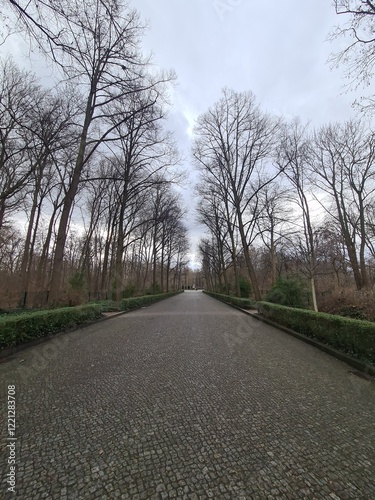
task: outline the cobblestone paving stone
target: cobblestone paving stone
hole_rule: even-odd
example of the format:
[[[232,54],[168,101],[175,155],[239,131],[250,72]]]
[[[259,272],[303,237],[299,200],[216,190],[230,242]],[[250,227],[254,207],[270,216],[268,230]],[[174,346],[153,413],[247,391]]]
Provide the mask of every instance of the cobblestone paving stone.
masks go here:
[[[351,368],[313,347],[253,319],[199,292],[187,292],[152,306],[84,328],[20,352],[0,365],[3,401],[8,384],[16,384],[17,444],[16,496],[6,493],[7,462],[1,462],[3,498],[36,499],[184,499],[188,500],[219,499],[375,499],[375,384],[351,374]]]

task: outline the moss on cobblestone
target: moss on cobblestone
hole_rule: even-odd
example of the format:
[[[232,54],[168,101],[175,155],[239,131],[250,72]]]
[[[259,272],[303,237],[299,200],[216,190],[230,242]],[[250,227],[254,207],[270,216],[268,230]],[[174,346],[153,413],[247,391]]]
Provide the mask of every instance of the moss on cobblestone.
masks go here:
[[[298,332],[316,339],[324,343],[340,350],[350,355],[375,365],[375,323],[371,322],[347,318],[340,316],[300,309],[263,302],[257,302],[258,310],[263,316],[281,325],[292,329]]]

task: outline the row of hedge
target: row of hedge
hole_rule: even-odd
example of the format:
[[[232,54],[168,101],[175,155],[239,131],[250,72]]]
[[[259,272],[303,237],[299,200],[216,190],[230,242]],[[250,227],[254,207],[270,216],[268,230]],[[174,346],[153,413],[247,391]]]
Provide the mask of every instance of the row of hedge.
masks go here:
[[[127,311],[148,305],[163,299],[170,297],[179,292],[172,292],[157,295],[124,299],[118,302],[108,301],[81,306],[30,312],[17,315],[0,316],[0,348],[12,347],[23,343],[68,329],[72,327],[96,320],[102,317],[104,312],[115,311]]]
[[[302,309],[278,305],[266,302],[258,302],[257,307],[260,314],[264,317],[278,324],[286,327],[331,346],[361,360],[375,364],[375,323],[367,321],[360,320]]]
[[[102,308],[102,312],[115,312],[128,311],[149,305],[156,302],[173,296],[177,294],[181,293],[181,291],[172,291],[174,292],[160,293],[162,294],[149,295],[138,297],[127,298],[120,301],[104,301],[96,302],[93,304],[98,305]]]
[[[240,298],[235,296],[231,296],[223,294],[216,293],[216,292],[205,291],[202,293],[204,293],[227,304],[233,305],[240,308],[245,309],[256,309],[257,305],[255,304],[257,303],[250,299]]]
[[[24,314],[0,317],[0,347],[2,348],[14,346],[70,328],[78,324],[81,324],[99,319],[102,315],[102,308],[98,305],[84,305],[86,306],[70,307],[42,311],[30,312]]]

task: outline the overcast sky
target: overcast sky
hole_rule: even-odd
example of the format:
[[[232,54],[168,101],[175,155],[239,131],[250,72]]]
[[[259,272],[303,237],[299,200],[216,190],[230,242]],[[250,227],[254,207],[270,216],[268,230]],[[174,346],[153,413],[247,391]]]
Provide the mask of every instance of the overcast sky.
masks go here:
[[[263,110],[287,118],[298,116],[314,125],[351,118],[354,114],[351,104],[356,96],[352,93],[344,93],[343,69],[330,69],[327,59],[338,46],[327,41],[327,36],[334,26],[344,21],[336,15],[330,0],[288,0],[271,2],[248,0],[135,0],[131,3],[150,24],[143,45],[146,52],[152,51],[154,64],[167,69],[172,68],[177,72],[178,80],[172,95],[173,106],[168,125],[175,133],[180,149],[186,158],[185,167],[191,173],[188,188],[194,183],[190,147],[195,119],[220,98],[221,89],[226,86],[239,91],[250,90],[255,94]],[[195,201],[191,200],[191,190],[185,189],[185,200],[190,209],[188,218],[193,254],[202,231],[195,223],[193,212]],[[26,47],[13,47],[12,52],[19,52]]]
[[[356,95],[344,92],[343,69],[331,69],[327,61],[331,52],[339,47],[327,40],[328,33],[344,19],[336,15],[330,0],[285,0],[281,2],[246,0],[137,0],[134,4],[143,18],[149,20],[149,30],[144,41],[144,48],[154,53],[154,63],[162,67],[175,69],[179,80],[173,94],[173,109],[169,120],[181,148],[187,158],[186,167],[190,172],[192,168],[189,157],[192,127],[196,118],[220,98],[221,89],[226,86],[239,91],[250,90],[255,94],[263,110],[287,118],[298,116],[316,126],[332,121],[348,119],[355,114],[351,106]],[[185,190],[185,198],[190,208],[189,223],[193,254],[203,229],[194,223],[194,201],[189,202],[189,191]],[[195,182],[191,173],[189,185]]]

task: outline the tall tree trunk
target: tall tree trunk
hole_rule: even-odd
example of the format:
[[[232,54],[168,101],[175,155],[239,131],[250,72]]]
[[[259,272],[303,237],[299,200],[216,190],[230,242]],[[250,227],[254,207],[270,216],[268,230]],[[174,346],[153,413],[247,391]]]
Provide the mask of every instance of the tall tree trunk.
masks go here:
[[[123,287],[123,261],[124,239],[124,229],[123,225],[124,221],[124,213],[121,209],[120,214],[116,247],[115,262],[114,270],[115,272],[113,290],[114,296],[117,301],[121,300],[122,296],[121,292]]]
[[[358,195],[360,199],[359,201],[360,219],[360,270],[362,278],[362,287],[366,289],[369,285],[369,281],[367,269],[365,256],[366,242],[366,223],[364,215],[365,213],[362,197]]]
[[[32,204],[31,208],[29,222],[25,242],[24,249],[19,276],[19,307],[25,307],[27,298],[27,272],[30,256],[31,247],[31,242],[35,217],[37,209],[38,199],[40,184],[40,179],[38,179],[34,189]]]
[[[5,203],[5,199],[4,199],[0,201],[0,231],[2,227],[3,226],[5,211],[6,208]]]
[[[41,290],[45,289],[46,283],[47,267],[48,259],[52,237],[54,225],[58,208],[58,206],[54,206],[54,209],[49,222],[46,238],[43,247],[37,270],[36,286],[37,290]],[[39,304],[34,303],[35,306]]]
[[[235,282],[236,296],[240,297],[241,293],[240,292],[240,280],[238,270],[237,260],[236,249],[235,245],[234,234],[231,228],[228,228],[231,242],[231,255],[235,278]]]
[[[103,301],[103,297],[107,298],[109,289],[108,276],[108,271],[110,267],[110,261],[109,263],[110,258],[111,242],[113,241],[115,229],[115,216],[111,219],[109,216],[107,227],[107,238],[105,244],[104,251],[102,272],[100,289],[102,296]]]
[[[305,222],[305,237],[307,240],[307,245],[309,253],[309,273],[313,305],[313,310],[318,313],[318,308],[316,294],[315,273],[316,275],[316,257],[315,244],[314,233],[311,222],[309,206],[306,197],[302,191],[301,195],[303,199],[303,210]]]
[[[254,267],[250,256],[249,249],[242,220],[242,214],[238,213],[238,226],[240,235],[247,268],[249,277],[251,282],[255,300],[257,301],[261,301],[261,295]]]
[[[219,288],[218,293],[222,293],[223,291],[222,278],[222,274],[221,261],[219,257],[218,262],[218,268],[217,273]]]
[[[157,257],[157,246],[156,242],[157,236],[157,231],[156,218],[155,220],[154,230],[153,239],[153,267],[152,276],[153,282],[152,286],[154,295],[156,292],[156,277]]]
[[[316,312],[318,312],[318,308],[316,294],[315,280],[314,276],[311,276],[310,281],[311,295],[312,293],[313,310]]]
[[[87,101],[86,108],[85,118],[80,140],[79,148],[74,170],[69,188],[66,194],[60,219],[56,242],[54,257],[52,267],[52,273],[50,285],[50,291],[48,301],[49,304],[56,304],[60,302],[60,297],[63,268],[64,253],[68,229],[71,213],[75,197],[78,190],[85,159],[85,154],[87,143],[87,137],[93,114],[93,104],[95,83],[92,83],[91,90]]]
[[[164,224],[163,226],[162,236],[161,255],[161,261],[160,280],[160,290],[162,294],[164,291],[164,254],[165,250],[164,245],[165,237]]]
[[[168,293],[170,290],[170,282],[169,284],[170,279],[170,275],[171,259],[171,249],[170,251],[167,259],[166,274],[166,292]]]
[[[276,250],[276,246],[274,240],[274,232],[272,227],[270,234],[271,241],[270,244],[270,248],[271,268],[271,281],[272,287],[275,285],[277,273],[277,267]]]
[[[149,260],[147,257],[146,261],[146,265],[144,275],[143,284],[142,295],[145,295],[146,291],[146,285],[148,277],[149,267]]]
[[[359,265],[355,246],[350,235],[350,232],[348,228],[346,223],[346,219],[342,211],[342,205],[340,202],[339,197],[337,193],[335,193],[335,197],[336,207],[338,212],[338,216],[342,232],[350,263],[352,269],[357,290],[363,289],[363,283]]]

